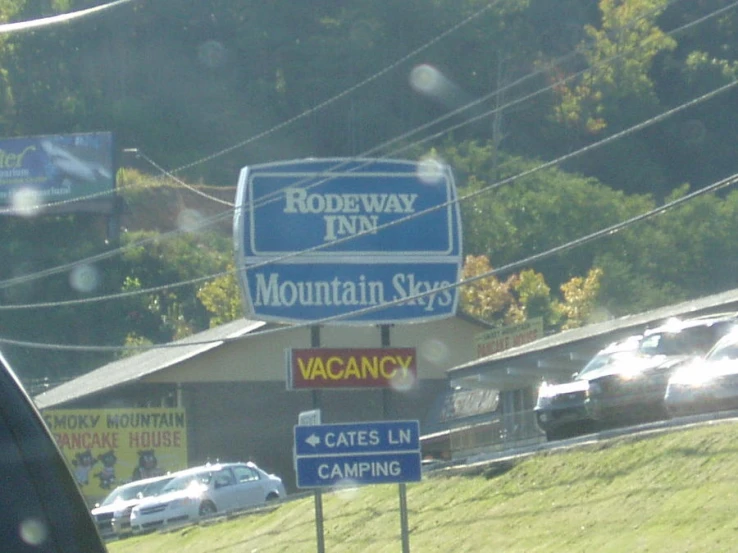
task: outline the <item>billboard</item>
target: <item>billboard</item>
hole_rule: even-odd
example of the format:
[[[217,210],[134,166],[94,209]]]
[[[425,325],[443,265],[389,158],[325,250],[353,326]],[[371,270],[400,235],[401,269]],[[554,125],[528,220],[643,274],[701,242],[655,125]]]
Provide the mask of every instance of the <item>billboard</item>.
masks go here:
[[[24,213],[29,208],[38,208],[47,213],[92,212],[111,214],[114,208],[115,172],[113,157],[113,137],[111,132],[97,132],[63,135],[51,135],[0,139],[0,212],[10,214]]]
[[[347,159],[312,159],[244,167],[239,178],[234,225],[236,260],[247,313],[263,320],[283,322],[307,322],[340,317],[340,323],[381,324],[435,320],[455,314],[458,298],[454,284],[458,281],[462,265],[460,217],[454,181],[449,167],[435,162],[351,158]]]
[[[321,348],[287,349],[287,388],[293,390],[311,389],[364,388],[384,388],[407,389],[413,386],[417,378],[417,358],[415,348],[402,348],[385,347],[381,348]]]
[[[182,469],[188,467],[187,446],[187,428],[185,410],[180,408],[132,408],[128,409],[69,409],[45,410],[42,414],[58,445],[69,462],[84,495],[91,500],[101,499],[117,486],[130,481]]]

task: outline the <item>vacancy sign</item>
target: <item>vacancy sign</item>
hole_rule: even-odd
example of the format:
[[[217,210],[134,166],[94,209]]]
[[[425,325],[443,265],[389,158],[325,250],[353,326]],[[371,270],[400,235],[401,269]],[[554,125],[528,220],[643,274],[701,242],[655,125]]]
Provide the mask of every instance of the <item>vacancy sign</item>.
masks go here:
[[[287,386],[290,390],[352,388],[384,388],[407,389],[413,386],[417,378],[417,357],[415,348],[382,347],[384,348],[324,348],[290,349],[286,350],[287,362]]]
[[[239,178],[234,221],[234,241],[239,280],[243,293],[247,316],[277,322],[319,322],[323,324],[386,324],[435,320],[455,315],[458,298],[455,283],[459,280],[462,263],[460,214],[453,177],[449,167],[441,163],[375,159],[338,158],[301,160],[243,167]]]

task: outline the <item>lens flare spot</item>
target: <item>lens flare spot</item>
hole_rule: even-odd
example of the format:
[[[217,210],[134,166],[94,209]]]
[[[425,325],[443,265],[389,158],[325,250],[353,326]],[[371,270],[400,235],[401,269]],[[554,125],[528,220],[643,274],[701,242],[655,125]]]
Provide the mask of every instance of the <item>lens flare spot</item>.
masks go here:
[[[423,159],[418,163],[417,176],[418,180],[427,185],[436,185],[441,184],[444,180],[445,173],[443,164],[437,159],[433,157],[428,157]]]
[[[361,494],[361,489],[357,482],[350,479],[346,479],[336,484],[334,492],[337,498],[345,502],[353,502],[357,500]]]
[[[350,478],[346,478],[337,481],[332,487],[334,491],[339,491],[343,494],[345,494],[344,497],[351,493],[358,494],[360,486],[358,482]]]
[[[411,86],[417,91],[424,94],[434,95],[438,92],[445,82],[445,78],[442,73],[432,66],[427,64],[421,64],[411,70],[409,78]]]
[[[197,52],[198,61],[209,68],[217,68],[223,66],[227,61],[228,53],[226,48],[220,41],[214,40],[209,40],[199,45]]]
[[[390,382],[390,386],[394,391],[401,392],[407,392],[414,388],[416,381],[415,375],[409,371],[401,376],[395,376]]]
[[[197,210],[189,209],[184,209],[177,215],[177,225],[180,230],[187,232],[195,232],[201,225],[203,217]]]
[[[438,339],[431,339],[422,343],[419,348],[421,356],[428,361],[437,364],[443,364],[447,362],[449,357],[449,348],[444,342]]]
[[[37,519],[29,518],[20,523],[19,532],[21,539],[26,543],[32,546],[40,546],[47,540],[48,532],[46,525],[41,521]]]
[[[87,293],[94,291],[98,287],[100,279],[99,272],[93,265],[78,265],[72,269],[69,275],[70,286],[74,289],[80,292]]]
[[[42,198],[39,192],[31,188],[21,188],[13,193],[11,203],[12,210],[18,215],[26,217],[31,217],[37,214],[41,211],[42,202]]]

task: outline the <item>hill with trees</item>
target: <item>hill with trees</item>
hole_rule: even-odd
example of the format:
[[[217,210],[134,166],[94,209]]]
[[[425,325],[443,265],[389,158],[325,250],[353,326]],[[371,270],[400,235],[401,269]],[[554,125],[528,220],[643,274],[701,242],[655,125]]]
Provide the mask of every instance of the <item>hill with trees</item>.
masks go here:
[[[119,238],[108,233],[105,220],[89,214],[0,218],[0,327],[3,338],[24,342],[79,345],[79,350],[44,349],[11,342],[2,347],[27,382],[40,386],[78,375],[123,354],[115,346],[163,343],[242,315],[234,277],[230,214],[238,172],[244,165],[307,157],[436,157],[453,167],[461,199],[467,277],[490,274],[462,289],[462,308],[497,325],[543,315],[548,332],[733,288],[738,270],[738,194],[727,185],[655,217],[637,221],[639,216],[731,176],[735,171],[738,59],[738,13],[728,1],[684,2],[677,0],[503,0],[405,0],[391,4],[376,0],[333,2],[231,2],[162,0],[130,3],[107,16],[30,32],[0,34],[0,122],[3,137],[14,137],[104,130],[114,132],[119,158],[117,193],[124,203]],[[30,20],[100,5],[89,0],[0,1],[0,21]],[[634,223],[601,239],[576,244],[578,239],[631,218]],[[66,265],[42,278],[24,277]]]

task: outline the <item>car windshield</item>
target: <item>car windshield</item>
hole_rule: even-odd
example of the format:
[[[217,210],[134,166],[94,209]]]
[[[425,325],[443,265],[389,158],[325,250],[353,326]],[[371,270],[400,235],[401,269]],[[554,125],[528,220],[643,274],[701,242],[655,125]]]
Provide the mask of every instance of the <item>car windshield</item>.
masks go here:
[[[185,490],[197,484],[209,484],[213,476],[212,471],[204,471],[191,474],[182,475],[174,478],[169,482],[160,490],[160,494],[164,494],[175,491],[180,491]]]
[[[656,332],[645,337],[639,349],[641,353],[649,355],[704,355],[711,348],[726,329],[724,325],[718,325],[712,326],[699,326],[685,329],[678,332]]]
[[[105,498],[105,499],[100,505],[105,506],[121,501],[126,501],[137,498],[141,492],[146,489],[147,485],[145,484],[141,484],[139,485],[132,485],[118,488]]]
[[[645,423],[667,426],[666,387],[677,364],[701,361],[738,314],[738,0],[0,0],[0,348],[39,409],[89,507],[147,492],[118,486],[176,473],[162,491],[183,490],[200,482],[202,492],[224,497],[247,489],[254,504],[349,484],[433,483],[417,457],[455,465],[550,448],[549,437],[597,432],[599,441],[642,432]],[[461,551],[536,549],[655,551],[657,538],[685,538],[668,549],[727,550],[726,543],[691,545],[686,512],[640,543],[645,520],[624,526],[622,543],[593,533],[616,526],[636,496],[613,490],[625,507],[613,514],[556,482],[563,469],[523,479],[518,463],[488,483],[504,482],[499,494],[479,493],[479,499],[503,502],[463,524],[446,516],[457,500],[436,499],[439,532],[450,532],[457,543],[424,541],[424,523],[410,521],[413,549]],[[518,516],[507,479],[516,474],[528,508],[571,538],[514,540],[518,532],[550,527]],[[353,550],[343,521],[326,507],[330,550]],[[295,525],[277,524],[275,545],[258,531],[243,550],[279,549]],[[723,413],[733,406],[724,390],[708,390],[681,376]],[[183,525],[210,511],[237,508],[212,499],[211,503],[178,515]],[[645,336],[638,351],[606,348],[632,336]],[[363,525],[353,549],[400,549],[368,542]],[[203,468],[228,467],[224,485],[208,472],[182,475]],[[680,445],[669,456],[694,463],[676,475],[700,469]],[[276,478],[259,477],[234,468],[251,462]],[[537,504],[535,492],[558,490],[568,509],[555,498]],[[733,528],[705,515],[704,528]],[[570,463],[573,481],[591,470]],[[639,475],[636,463],[611,475]],[[494,531],[477,531],[472,521],[486,521]],[[366,525],[379,523],[385,519],[364,512]],[[356,424],[341,434],[326,427]]]
[[[145,482],[123,486],[118,488],[105,498],[101,505],[106,506],[117,502],[130,500],[153,496],[157,495],[171,480],[171,478],[158,480],[151,482]]]
[[[711,361],[738,360],[738,343],[734,342],[717,347],[708,355],[707,359]]]
[[[641,337],[632,337],[621,342],[611,345],[595,355],[578,373],[576,379],[583,379],[587,374],[602,368],[608,365],[616,363],[620,361],[626,360],[634,355],[638,352],[641,341]]]

